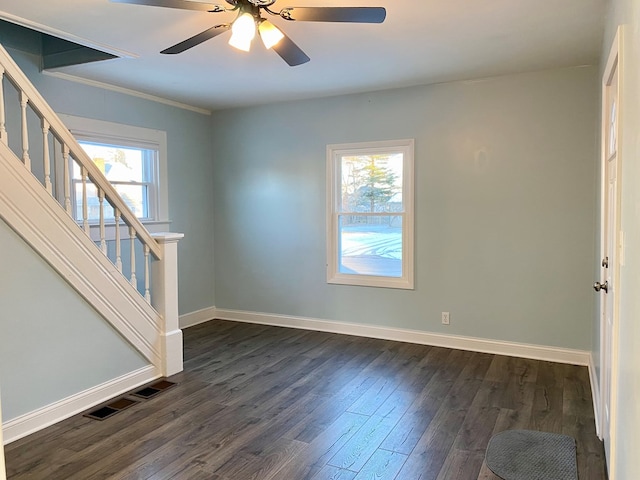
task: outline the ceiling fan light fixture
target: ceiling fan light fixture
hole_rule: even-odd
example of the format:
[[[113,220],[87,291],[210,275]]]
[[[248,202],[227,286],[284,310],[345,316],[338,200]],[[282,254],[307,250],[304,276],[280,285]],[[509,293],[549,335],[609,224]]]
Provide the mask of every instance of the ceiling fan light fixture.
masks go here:
[[[386,9],[382,7],[348,7],[338,6],[316,7],[286,7],[277,11],[270,8],[279,0],[225,0],[231,7],[210,3],[211,0],[109,0],[113,2],[188,10],[194,10],[212,13],[237,12],[235,21],[215,25],[160,52],[162,54],[174,54],[181,53],[230,30],[232,34],[228,44],[240,50],[249,52],[257,30],[266,48],[275,51],[291,68],[311,61],[305,52],[277,27],[262,17],[263,13],[278,17],[283,21],[307,22],[362,23],[368,24],[383,23],[386,17]]]
[[[252,14],[244,12],[233,23],[231,28],[232,32],[232,35],[228,43],[232,46],[240,50],[249,51],[252,40],[255,36],[256,30],[255,20]]]
[[[267,20],[262,20],[258,28],[259,33],[265,47],[268,49],[272,48],[274,46],[284,38],[284,34],[277,27]]]

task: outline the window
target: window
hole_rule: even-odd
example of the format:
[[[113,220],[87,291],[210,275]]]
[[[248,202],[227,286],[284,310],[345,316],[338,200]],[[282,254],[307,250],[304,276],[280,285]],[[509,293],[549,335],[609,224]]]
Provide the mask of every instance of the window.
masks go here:
[[[66,115],[61,115],[62,120],[74,135],[85,151],[121,195],[125,202],[150,231],[164,231],[168,226],[166,164],[166,133],[162,131]],[[77,221],[82,221],[82,180],[80,167],[72,161],[71,179],[73,184],[72,193],[73,214]],[[96,189],[93,184],[87,183],[87,211],[92,230],[96,227],[99,220],[99,201]],[[105,201],[104,209],[105,223],[114,223],[114,213],[112,207]]]
[[[157,216],[154,174],[158,152],[153,149],[137,147],[126,147],[110,144],[79,141],[84,150],[114,187],[134,214],[141,220],[155,220]],[[72,172],[75,220],[82,221],[82,185],[81,168],[73,161],[73,168]],[[87,184],[87,206],[89,221],[98,221],[100,217],[98,196],[94,184]],[[106,221],[114,220],[113,208],[105,203],[104,216]]]
[[[413,162],[414,140],[400,140],[354,144],[328,145],[327,150],[328,203],[327,214],[327,279],[328,283],[413,289]]]

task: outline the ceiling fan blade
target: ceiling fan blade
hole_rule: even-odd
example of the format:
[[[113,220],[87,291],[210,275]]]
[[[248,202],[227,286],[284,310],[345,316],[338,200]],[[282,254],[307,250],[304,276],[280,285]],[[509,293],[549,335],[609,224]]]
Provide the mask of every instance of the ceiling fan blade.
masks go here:
[[[287,36],[285,35],[277,44],[272,47],[285,62],[290,66],[297,66],[309,62],[310,58]]]
[[[154,6],[180,9],[213,12],[224,12],[225,8],[220,5],[195,1],[183,0],[109,0],[114,3],[122,3],[139,5]]]
[[[280,11],[279,15],[286,20],[299,21],[334,22],[375,23],[382,23],[386,17],[386,9],[382,7],[289,7]]]
[[[159,52],[162,54],[176,54],[184,52],[186,50],[196,46],[229,30],[231,26],[228,24],[221,24],[210,28],[194,36],[168,48]]]

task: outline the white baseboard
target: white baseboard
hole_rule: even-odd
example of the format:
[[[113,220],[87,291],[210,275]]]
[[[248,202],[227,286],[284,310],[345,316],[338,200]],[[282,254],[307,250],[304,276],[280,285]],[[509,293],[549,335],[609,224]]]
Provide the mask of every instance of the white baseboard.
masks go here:
[[[162,370],[163,376],[168,377],[183,371],[184,356],[183,353],[183,335],[182,330],[178,328],[174,331],[163,334],[164,354],[164,360],[162,366]]]
[[[302,329],[344,334],[442,347],[540,360],[584,366],[589,366],[590,353],[586,351],[495,340],[453,335],[446,335],[414,330],[349,323],[290,316],[220,309],[215,309],[215,314],[211,318]]]
[[[187,328],[193,326],[212,320],[216,317],[216,311],[217,311],[215,307],[210,307],[182,315],[179,318],[179,325],[181,329]]]
[[[44,407],[8,421],[2,425],[5,445],[93,407],[97,405],[160,377],[156,367],[149,365],[127,374],[76,394]]]
[[[592,398],[594,410],[596,434],[602,441],[603,437],[601,430],[601,401],[599,383],[597,378],[595,361],[591,352],[589,355],[589,362],[588,367],[591,386]]]
[[[591,383],[597,430],[599,435],[599,418],[600,406],[598,385],[596,381],[595,364],[590,352],[585,351],[461,336],[437,334],[414,330],[358,324],[291,316],[221,309],[211,307],[180,316],[180,329],[217,319],[318,331],[398,341],[472,351],[578,365],[588,366]],[[149,382],[161,376],[156,367],[150,365],[74,395],[55,403],[11,420],[3,424],[4,444],[10,443]]]

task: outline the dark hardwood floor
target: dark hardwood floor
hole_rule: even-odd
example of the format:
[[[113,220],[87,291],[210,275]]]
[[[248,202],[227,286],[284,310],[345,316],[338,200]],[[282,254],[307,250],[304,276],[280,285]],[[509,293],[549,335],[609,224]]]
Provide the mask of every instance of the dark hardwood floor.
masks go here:
[[[507,429],[521,428],[568,434],[576,438],[580,480],[605,479],[603,447],[596,437],[587,368],[581,367],[381,340],[221,321],[214,321],[185,330],[185,371],[169,379],[180,384],[101,422],[78,415],[7,446],[6,457],[9,479],[84,480],[94,479],[267,480],[361,480],[498,479],[483,464],[485,449],[492,434]]]

